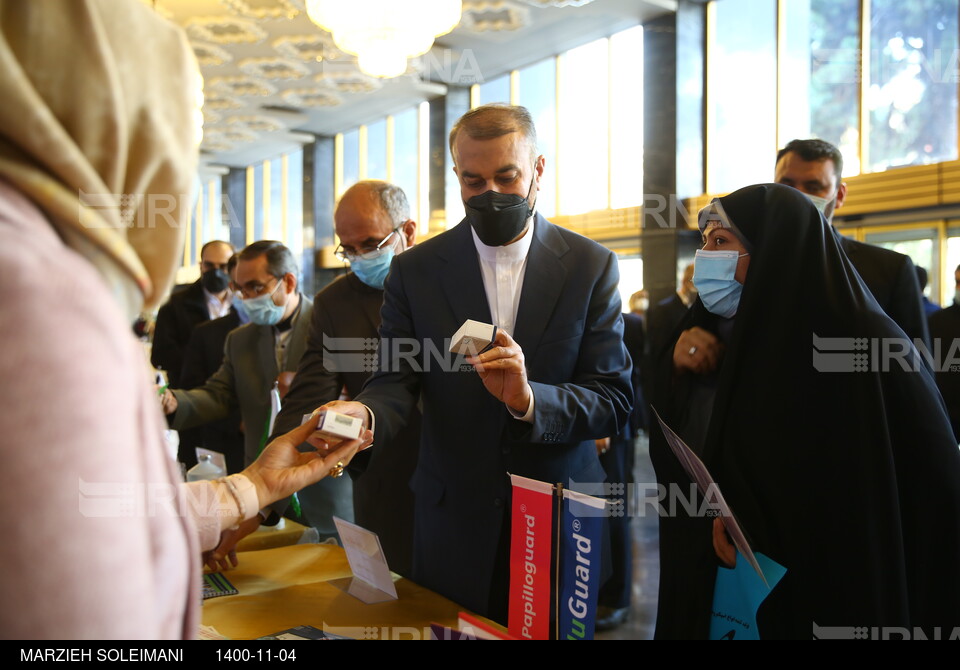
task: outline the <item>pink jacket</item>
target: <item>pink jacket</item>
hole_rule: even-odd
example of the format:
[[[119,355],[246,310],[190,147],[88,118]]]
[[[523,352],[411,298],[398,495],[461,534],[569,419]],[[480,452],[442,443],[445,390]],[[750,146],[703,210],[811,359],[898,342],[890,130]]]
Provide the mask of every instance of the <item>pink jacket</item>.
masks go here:
[[[200,601],[200,547],[213,548],[219,536],[220,522],[216,517],[200,517],[180,484],[176,466],[163,448],[162,433],[165,426],[143,353],[101,276],[84,258],[65,246],[36,207],[0,180],[0,477],[0,636],[7,638],[193,638],[196,634]]]

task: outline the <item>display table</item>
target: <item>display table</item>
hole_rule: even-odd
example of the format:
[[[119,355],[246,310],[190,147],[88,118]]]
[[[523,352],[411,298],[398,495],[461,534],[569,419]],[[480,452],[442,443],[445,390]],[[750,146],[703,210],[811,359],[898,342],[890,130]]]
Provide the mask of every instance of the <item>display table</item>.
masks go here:
[[[209,599],[203,603],[202,622],[230,639],[253,639],[302,625],[310,625],[325,631],[358,639],[429,639],[430,622],[456,627],[458,613],[462,607],[404,578],[394,575],[399,600],[368,605],[325,582],[351,576],[344,549],[333,545],[304,544],[243,553],[238,567],[225,573],[240,594]]]
[[[239,552],[256,551],[298,544],[308,528],[289,519],[285,519],[283,528],[261,526],[258,530],[245,537],[237,543],[236,550]]]

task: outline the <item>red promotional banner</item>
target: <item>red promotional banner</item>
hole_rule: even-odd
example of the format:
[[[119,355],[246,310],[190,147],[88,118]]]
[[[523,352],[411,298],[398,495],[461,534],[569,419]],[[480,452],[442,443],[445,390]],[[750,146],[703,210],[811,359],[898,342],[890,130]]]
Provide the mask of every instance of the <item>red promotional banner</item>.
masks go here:
[[[518,639],[548,640],[550,636],[551,592],[551,561],[553,538],[553,485],[511,474],[513,488],[511,517],[510,580],[508,629],[511,635]]]

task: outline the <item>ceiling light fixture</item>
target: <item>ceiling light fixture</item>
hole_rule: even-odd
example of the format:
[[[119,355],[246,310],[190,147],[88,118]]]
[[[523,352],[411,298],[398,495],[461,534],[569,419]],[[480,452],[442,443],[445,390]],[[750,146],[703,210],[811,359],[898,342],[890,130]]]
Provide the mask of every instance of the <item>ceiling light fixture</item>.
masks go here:
[[[419,0],[415,3],[386,0],[306,0],[307,14],[314,23],[332,34],[336,46],[346,52],[357,56],[360,69],[370,75],[383,78],[396,77],[407,70],[407,60],[425,53],[433,46],[434,39],[453,30],[460,21],[462,6],[461,0]]]

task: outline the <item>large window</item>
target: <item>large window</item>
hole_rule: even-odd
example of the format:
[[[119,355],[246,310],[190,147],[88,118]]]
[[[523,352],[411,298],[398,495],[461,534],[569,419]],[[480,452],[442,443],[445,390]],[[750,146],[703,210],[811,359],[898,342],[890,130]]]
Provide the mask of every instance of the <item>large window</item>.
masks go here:
[[[266,160],[248,168],[246,216],[246,243],[267,239],[279,240],[289,248],[296,258],[300,258],[304,249],[303,234],[303,176],[302,172],[303,156],[301,149],[270,160]]]
[[[859,174],[859,107],[860,0],[791,0],[782,4],[786,14],[780,23],[789,27],[783,34],[783,62],[780,69],[779,116],[778,148],[792,140],[817,137],[836,145],[845,157],[845,175]]]
[[[567,52],[559,58],[558,95],[558,215],[574,215],[599,210],[637,206],[642,203],[643,59],[642,28],[638,26]]]
[[[559,214],[575,214],[608,208],[609,144],[609,40],[600,39],[568,52],[561,57],[560,64],[558,107],[560,128],[559,139]]]
[[[195,182],[196,193],[192,205],[189,228],[185,241],[183,267],[192,268],[199,260],[200,249],[204,243],[214,240],[229,240],[231,220],[224,210],[221,179],[218,175]]]
[[[865,95],[869,110],[869,144],[865,168],[869,171],[880,171],[893,167],[951,160],[957,158],[957,66],[958,0],[871,0],[869,88]]]
[[[643,196],[643,36],[643,29],[639,26],[616,34],[610,38],[611,90],[610,129],[610,207],[615,209],[642,205]]]
[[[537,130],[539,152],[545,157],[546,166],[537,201],[537,210],[546,217],[577,215],[595,211],[639,206],[642,202],[643,102],[643,28],[636,26],[475,86],[470,94],[473,106],[494,102],[508,102],[526,107],[533,117]]]
[[[360,133],[358,127],[342,134],[341,138],[342,154],[340,161],[342,167],[340,171],[341,177],[340,182],[337,186],[337,199],[350,186],[360,180]]]
[[[555,215],[557,200],[557,137],[556,58],[550,58],[518,71],[518,98],[517,103],[527,108],[532,115],[537,132],[539,153],[544,156],[546,165],[537,200],[537,209],[544,216],[549,218]]]
[[[819,137],[837,145],[844,156],[844,176],[896,168],[958,159],[958,82],[960,78],[958,43],[960,0],[786,0],[763,2],[752,0],[714,0],[708,7],[707,155],[708,193],[726,192],[747,184],[771,179],[775,151],[794,138]]]
[[[385,118],[366,126],[366,169],[364,177],[368,179],[386,180],[388,176],[387,157],[387,122]]]
[[[426,231],[429,214],[429,202],[428,181],[425,177],[427,167],[429,119],[428,110],[424,103],[343,133],[337,136],[336,178],[336,193],[337,199],[351,186],[361,179],[375,179],[389,181],[401,187],[407,196],[411,209],[411,217],[420,224],[421,232]]]
[[[752,0],[725,0],[712,3],[715,31],[707,65],[708,143],[708,192],[728,192],[749,184],[771,181],[775,154],[777,118],[776,88],[777,84],[776,49],[777,3]]]
[[[508,74],[493,79],[477,86],[475,90],[477,91],[475,99],[476,106],[489,103],[511,103],[510,78]]]
[[[418,207],[419,169],[419,107],[413,107],[393,117],[393,148],[392,152],[393,166],[392,181],[403,189],[408,198],[411,208],[411,217],[419,223],[423,223]]]

